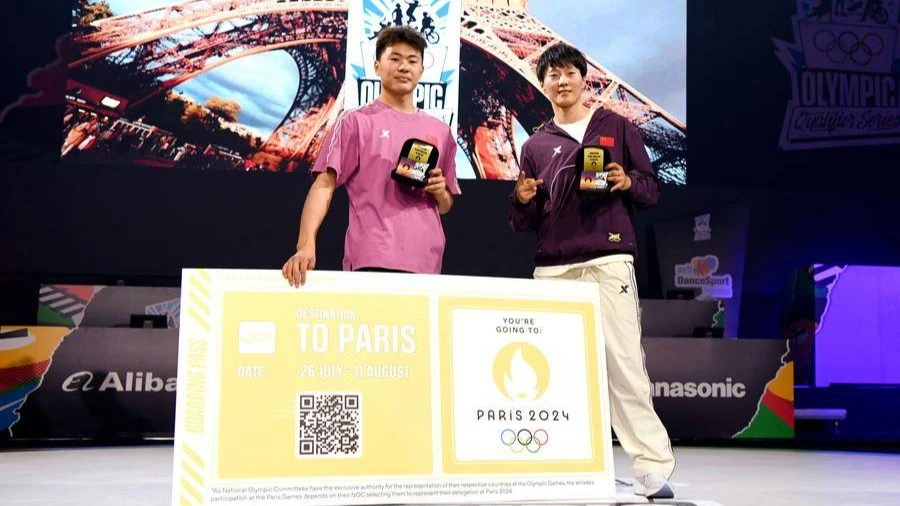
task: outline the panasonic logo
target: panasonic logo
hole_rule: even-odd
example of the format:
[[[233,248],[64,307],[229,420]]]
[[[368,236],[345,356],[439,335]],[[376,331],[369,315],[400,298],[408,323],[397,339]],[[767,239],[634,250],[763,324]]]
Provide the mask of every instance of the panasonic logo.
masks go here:
[[[724,382],[652,382],[653,397],[681,398],[683,397],[692,398],[696,397],[707,398],[743,398],[746,394],[746,385],[739,382],[733,382],[732,378],[728,377]]]
[[[66,392],[85,392],[92,391],[103,392],[107,391],[126,392],[176,392],[176,377],[164,378],[154,376],[152,372],[135,372],[129,371],[121,374],[115,371],[109,372],[100,380],[95,378],[93,373],[88,371],[79,371],[69,376],[63,383],[61,389]]]

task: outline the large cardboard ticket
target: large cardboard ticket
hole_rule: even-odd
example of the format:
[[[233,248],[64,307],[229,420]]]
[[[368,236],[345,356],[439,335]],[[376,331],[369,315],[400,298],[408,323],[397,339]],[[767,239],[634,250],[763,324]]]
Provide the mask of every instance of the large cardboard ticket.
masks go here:
[[[311,272],[304,287],[292,289],[277,271],[187,270],[183,274],[179,351],[173,504],[321,505],[502,502],[532,500],[595,500],[615,497],[602,332],[599,322],[598,288],[592,283],[370,273]]]

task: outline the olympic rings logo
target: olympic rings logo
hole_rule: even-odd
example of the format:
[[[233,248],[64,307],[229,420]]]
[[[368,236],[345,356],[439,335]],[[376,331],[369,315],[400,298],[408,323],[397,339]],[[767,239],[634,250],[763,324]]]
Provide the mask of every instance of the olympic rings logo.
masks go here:
[[[540,451],[542,447],[549,442],[549,436],[545,429],[539,429],[533,432],[528,429],[521,429],[517,431],[507,428],[501,432],[500,437],[502,444],[510,448],[513,453],[520,453],[526,450],[531,453],[536,453]]]
[[[871,32],[861,37],[856,33],[849,31],[844,31],[836,36],[831,30],[821,29],[813,36],[813,46],[824,54],[833,63],[838,64],[845,63],[848,59],[860,66],[868,65],[874,57],[879,55],[885,50],[885,43],[881,36]]]

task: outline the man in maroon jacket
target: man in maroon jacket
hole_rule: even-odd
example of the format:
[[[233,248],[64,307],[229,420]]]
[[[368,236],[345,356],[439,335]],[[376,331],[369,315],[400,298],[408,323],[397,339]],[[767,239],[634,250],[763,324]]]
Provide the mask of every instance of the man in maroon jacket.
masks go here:
[[[676,462],[667,433],[652,406],[651,385],[645,368],[641,343],[639,304],[633,264],[636,247],[635,233],[631,221],[632,209],[653,206],[659,197],[658,183],[639,131],[627,119],[609,110],[588,108],[583,101],[587,63],[583,54],[574,47],[561,43],[548,47],[538,61],[537,74],[544,91],[553,104],[554,118],[544,124],[523,144],[519,179],[510,198],[511,224],[515,232],[536,232],[535,278],[580,280],[597,283],[600,289],[602,323],[605,336],[612,424],[622,448],[632,458],[635,477],[634,493],[651,498],[672,498],[675,494],[668,481]],[[583,146],[604,147],[610,155],[606,169],[610,192],[588,196],[577,191],[580,182],[576,169],[576,152]]]

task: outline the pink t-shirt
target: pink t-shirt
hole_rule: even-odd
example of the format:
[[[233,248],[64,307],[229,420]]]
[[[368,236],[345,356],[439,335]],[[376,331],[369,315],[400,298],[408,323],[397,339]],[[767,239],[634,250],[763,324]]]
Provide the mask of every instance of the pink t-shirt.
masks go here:
[[[336,172],[338,186],[346,186],[350,202],[349,225],[346,233],[343,270],[373,267],[421,273],[440,273],[445,240],[436,201],[423,190],[397,182],[390,177],[405,141],[413,137],[429,142],[438,148],[439,156],[437,167],[442,169],[448,190],[456,196],[460,193],[455,172],[456,145],[448,125],[422,111],[412,114],[397,111],[381,101],[376,100],[365,106],[342,113],[332,128],[312,169],[314,176],[330,168]]]

